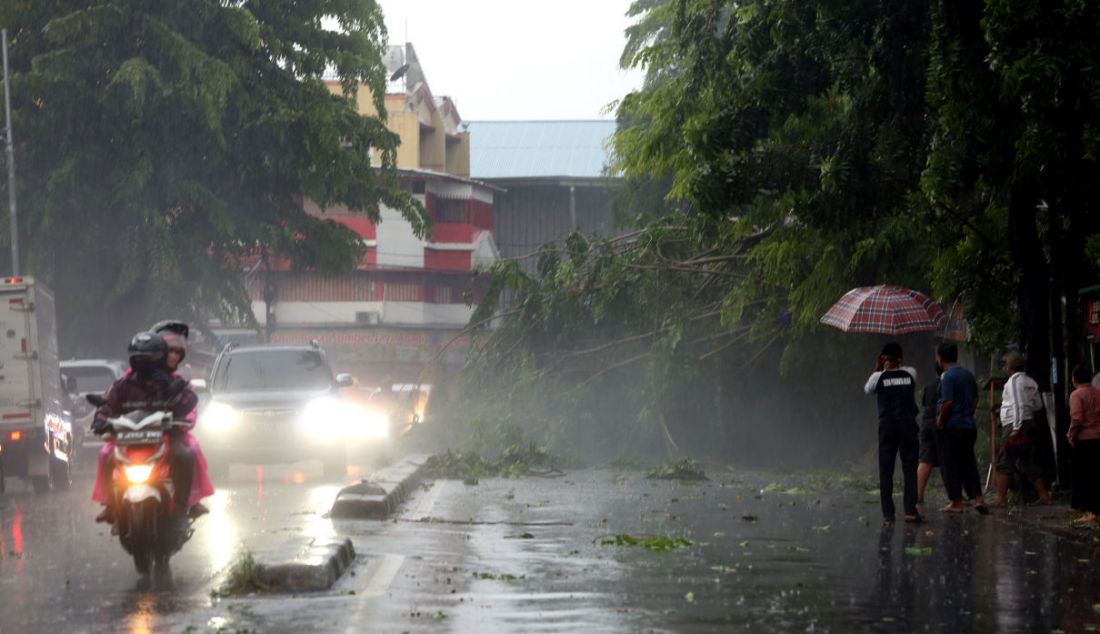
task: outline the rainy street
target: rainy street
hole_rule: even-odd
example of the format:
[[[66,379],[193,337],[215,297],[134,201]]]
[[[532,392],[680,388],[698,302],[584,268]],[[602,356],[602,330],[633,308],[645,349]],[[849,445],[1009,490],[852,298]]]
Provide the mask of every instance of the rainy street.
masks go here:
[[[376,632],[778,631],[1091,631],[1100,626],[1096,532],[1066,535],[1026,527],[1013,516],[931,515],[926,525],[880,529],[876,496],[861,479],[779,477],[718,470],[700,484],[647,480],[642,472],[607,468],[571,471],[558,478],[486,479],[474,485],[451,479],[422,485],[390,521],[330,520],[323,517],[341,483],[321,480],[319,465],[303,463],[289,466],[233,467],[191,540],[173,560],[174,589],[153,591],[143,587],[124,553],[101,525],[94,525],[86,478],[70,492],[37,497],[17,482],[0,501],[0,632]],[[229,564],[245,549],[261,552],[294,539],[350,536],[359,555],[354,564],[330,591],[296,596],[213,597]],[[667,549],[647,549],[615,537],[666,538]],[[350,467],[347,482],[372,469],[365,465]],[[1058,508],[1024,513],[1065,514]]]

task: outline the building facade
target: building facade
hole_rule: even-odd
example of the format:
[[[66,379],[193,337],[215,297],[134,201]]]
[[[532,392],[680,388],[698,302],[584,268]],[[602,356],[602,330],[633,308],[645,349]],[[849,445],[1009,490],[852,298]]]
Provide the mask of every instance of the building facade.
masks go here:
[[[352,273],[330,277],[307,271],[292,271],[288,261],[272,260],[250,266],[245,276],[254,314],[272,343],[298,343],[317,340],[326,348],[336,370],[355,374],[365,385],[416,381],[431,362],[440,359],[452,365],[461,363],[469,343],[461,334],[474,310],[467,300],[476,300],[483,287],[475,274],[500,258],[494,239],[494,197],[499,188],[469,179],[469,133],[458,130],[462,120],[451,99],[433,96],[411,45],[391,47],[385,61],[391,77],[386,93],[387,125],[402,138],[397,157],[402,186],[422,203],[433,223],[431,235],[418,239],[411,224],[397,211],[382,205],[378,224],[341,206],[321,209],[310,201],[304,203],[309,213],[344,224],[358,234],[367,250]],[[360,115],[376,115],[369,91],[361,85],[358,96]],[[338,81],[329,83],[333,93],[341,90]]]
[[[577,121],[472,121],[468,126],[471,151],[470,165],[472,177],[501,188],[495,197],[496,241],[502,258],[518,259],[523,270],[531,274],[536,270],[538,249],[547,243],[561,243],[573,230],[600,237],[611,237],[622,233],[613,221],[612,201],[618,178],[608,173],[607,143],[615,129],[615,121],[581,120]]]

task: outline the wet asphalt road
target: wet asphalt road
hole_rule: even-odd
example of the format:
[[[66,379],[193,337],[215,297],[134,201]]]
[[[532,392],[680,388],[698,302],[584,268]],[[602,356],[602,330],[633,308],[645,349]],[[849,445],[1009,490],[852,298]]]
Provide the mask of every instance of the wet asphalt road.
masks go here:
[[[1100,629],[1100,575],[1095,531],[1068,538],[1029,528],[1009,517],[932,516],[926,525],[880,529],[876,496],[858,484],[787,479],[780,483],[732,471],[700,485],[646,481],[640,472],[577,471],[556,479],[484,480],[475,487],[448,480],[421,488],[392,521],[329,521],[322,516],[340,484],[321,480],[319,464],[263,469],[236,467],[191,541],[173,561],[175,592],[148,592],[137,586],[132,566],[106,532],[90,523],[94,510],[86,489],[44,498],[13,491],[0,497],[0,632],[413,632],[621,632],[808,631],[1079,632]],[[329,592],[311,596],[211,599],[210,591],[244,544],[259,552],[295,538],[349,536],[360,554],[352,570]],[[615,535],[686,537],[693,545],[663,553],[602,543]]]

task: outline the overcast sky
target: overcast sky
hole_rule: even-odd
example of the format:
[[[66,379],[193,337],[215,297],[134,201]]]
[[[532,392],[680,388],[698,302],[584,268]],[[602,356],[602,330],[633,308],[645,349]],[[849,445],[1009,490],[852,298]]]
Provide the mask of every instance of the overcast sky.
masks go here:
[[[618,66],[628,19],[624,16],[631,0],[377,0],[385,12],[390,44],[400,44],[407,39],[413,44],[433,94],[452,96],[464,120],[577,119],[613,118],[613,114],[602,114],[603,107],[641,84],[641,72],[623,73]]]

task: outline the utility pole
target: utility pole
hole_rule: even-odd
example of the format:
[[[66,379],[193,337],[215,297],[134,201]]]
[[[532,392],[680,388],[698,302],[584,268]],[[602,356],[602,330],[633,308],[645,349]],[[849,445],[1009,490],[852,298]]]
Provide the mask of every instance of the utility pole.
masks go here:
[[[0,32],[0,40],[2,38],[5,110],[6,122],[5,126],[6,134],[6,147],[10,218],[10,232],[12,263],[12,276],[19,276],[19,268],[18,229],[16,199],[16,188],[11,110],[10,101],[10,83],[8,59],[8,49],[7,30],[3,28]]]

